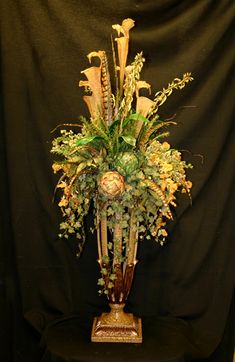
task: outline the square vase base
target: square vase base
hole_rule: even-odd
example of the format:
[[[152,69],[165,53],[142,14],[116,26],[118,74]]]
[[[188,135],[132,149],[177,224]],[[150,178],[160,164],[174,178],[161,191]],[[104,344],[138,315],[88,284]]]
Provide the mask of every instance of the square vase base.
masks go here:
[[[140,318],[134,316],[130,313],[126,313],[122,312],[116,319],[113,313],[104,313],[99,317],[94,318],[91,339],[92,342],[100,342],[123,343],[142,343],[142,323]]]

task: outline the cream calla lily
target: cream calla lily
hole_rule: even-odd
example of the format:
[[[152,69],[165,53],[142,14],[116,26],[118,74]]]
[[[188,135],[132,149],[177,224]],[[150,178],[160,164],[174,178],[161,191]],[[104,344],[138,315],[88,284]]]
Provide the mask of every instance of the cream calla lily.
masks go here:
[[[130,29],[134,27],[135,25],[135,21],[133,19],[129,18],[123,20],[121,25],[118,24],[112,25],[112,28],[116,30],[118,34],[119,37],[121,33],[126,37],[129,38],[129,33]]]
[[[154,101],[147,97],[143,96],[139,96],[139,90],[143,88],[145,88],[149,90],[149,94],[151,90],[151,85],[145,81],[138,81],[136,84],[136,113],[138,113],[145,117],[147,116],[147,115],[154,105]],[[138,137],[140,131],[143,125],[143,121],[142,120],[138,120],[136,125],[135,136]]]
[[[90,52],[87,56],[87,57],[90,63],[91,63],[92,58],[94,57],[98,57],[100,60],[101,61],[102,56],[104,52],[105,51],[98,50],[100,51],[96,51]],[[101,65],[100,66],[101,68]]]
[[[136,107],[136,113],[138,113],[144,116],[145,117],[147,116],[151,108],[154,104],[154,103],[150,98],[142,96],[141,96],[137,98]]]
[[[149,94],[151,94],[151,86],[148,82],[144,81],[140,81],[142,80],[136,82],[136,97],[139,97],[139,90],[145,88],[149,90]]]
[[[154,101],[147,97],[143,96],[139,96],[139,90],[144,88],[150,91],[148,92],[151,93],[151,85],[145,81],[137,81],[136,86],[136,96],[137,100],[136,105],[136,112],[139,113],[145,117],[146,117],[151,108],[154,104]]]
[[[118,50],[119,66],[119,74],[120,82],[119,86],[120,90],[120,94],[122,94],[124,79],[126,62],[129,48],[129,32],[132,27],[134,27],[134,20],[133,20],[129,18],[123,20],[122,25],[116,24],[112,26],[117,32],[119,37],[122,33],[124,35],[121,37],[116,38]]]
[[[95,66],[88,68],[80,73],[84,73],[88,80],[84,81],[80,81],[78,86],[85,86],[83,87],[88,88],[93,92],[91,93],[93,94],[84,96],[83,98],[87,105],[92,118],[96,117],[100,114],[102,114],[102,99],[101,78],[101,71],[100,67],[95,67]]]

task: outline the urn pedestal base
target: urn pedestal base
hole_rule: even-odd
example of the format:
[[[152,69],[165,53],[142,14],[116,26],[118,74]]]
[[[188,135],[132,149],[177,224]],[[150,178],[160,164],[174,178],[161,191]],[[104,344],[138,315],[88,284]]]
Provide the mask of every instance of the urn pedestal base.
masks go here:
[[[140,318],[136,317],[131,313],[125,313],[123,310],[125,304],[110,304],[111,311],[108,313],[104,313],[100,316],[95,318],[93,324],[91,339],[92,342],[100,342],[123,343],[142,343],[142,323]]]

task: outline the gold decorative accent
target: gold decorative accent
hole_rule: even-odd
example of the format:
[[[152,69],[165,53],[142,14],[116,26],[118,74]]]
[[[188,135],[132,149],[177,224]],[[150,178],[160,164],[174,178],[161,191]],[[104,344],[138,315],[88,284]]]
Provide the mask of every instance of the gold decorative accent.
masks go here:
[[[116,304],[110,303],[110,307],[111,309],[109,313],[102,313],[101,316],[94,319],[91,338],[92,342],[102,342],[125,343],[142,343],[142,323],[140,318],[136,317],[131,313],[125,313],[123,310],[125,304]]]
[[[99,184],[100,191],[107,196],[111,198],[117,197],[118,196],[122,194],[125,188],[125,184],[124,177],[121,175],[116,171],[108,171],[104,173],[100,179]]]

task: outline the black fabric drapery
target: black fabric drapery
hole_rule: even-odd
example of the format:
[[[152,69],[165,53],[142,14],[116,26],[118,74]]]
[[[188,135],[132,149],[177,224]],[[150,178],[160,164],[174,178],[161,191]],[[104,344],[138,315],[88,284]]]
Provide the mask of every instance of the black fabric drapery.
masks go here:
[[[169,225],[170,234],[167,246],[161,247],[147,240],[140,244],[138,265],[133,288],[128,304],[130,311],[145,316],[167,316],[181,318],[189,323],[197,352],[189,358],[196,360],[206,358],[214,352],[214,361],[230,361],[234,318],[229,313],[232,302],[235,274],[234,222],[235,208],[234,180],[235,130],[234,122],[235,106],[235,4],[233,0],[211,0],[187,1],[173,0],[83,1],[3,0],[1,6],[1,126],[0,144],[1,152],[1,182],[0,303],[9,314],[3,313],[2,338],[6,354],[11,346],[15,361],[39,361],[42,351],[37,348],[40,335],[49,321],[74,313],[90,316],[99,313],[106,305],[105,299],[97,296],[97,284],[98,271],[96,246],[92,234],[88,232],[87,243],[81,259],[76,260],[76,241],[62,241],[57,238],[60,216],[57,206],[52,201],[56,179],[51,170],[52,157],[50,153],[51,141],[59,133],[51,131],[60,123],[77,123],[79,116],[88,114],[77,82],[83,77],[79,72],[88,66],[86,55],[93,50],[106,49],[111,59],[110,33],[112,24],[120,23],[126,16],[136,20],[136,27],[131,31],[131,58],[142,49],[147,60],[141,77],[152,84],[153,92],[160,90],[170,81],[190,70],[195,80],[182,91],[174,93],[160,110],[161,117],[169,118],[175,114],[178,126],[171,129],[170,143],[182,151],[185,158],[195,165],[189,176],[193,180],[192,207],[186,198],[180,198],[174,222]],[[225,341],[226,353],[221,346],[221,340]],[[216,357],[216,347],[220,350]]]

